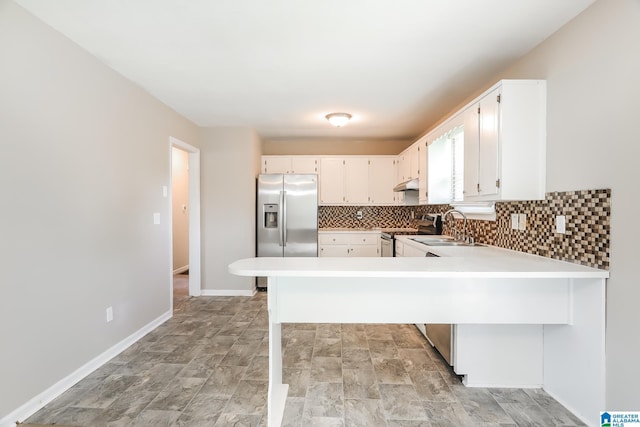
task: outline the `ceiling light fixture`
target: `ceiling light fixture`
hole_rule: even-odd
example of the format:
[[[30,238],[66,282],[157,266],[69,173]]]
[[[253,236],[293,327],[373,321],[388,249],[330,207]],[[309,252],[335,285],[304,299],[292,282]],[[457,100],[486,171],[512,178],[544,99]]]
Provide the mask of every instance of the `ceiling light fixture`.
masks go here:
[[[326,119],[334,126],[339,127],[343,126],[349,122],[349,120],[353,117],[349,114],[347,113],[343,113],[337,112],[339,113],[332,113],[325,116]]]

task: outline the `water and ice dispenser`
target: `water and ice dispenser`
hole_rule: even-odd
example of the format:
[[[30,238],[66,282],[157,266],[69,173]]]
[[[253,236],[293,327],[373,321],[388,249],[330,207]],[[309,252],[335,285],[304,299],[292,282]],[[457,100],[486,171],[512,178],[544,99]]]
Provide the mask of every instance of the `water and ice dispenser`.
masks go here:
[[[265,228],[278,228],[278,204],[263,204],[263,217],[264,215],[263,226]]]

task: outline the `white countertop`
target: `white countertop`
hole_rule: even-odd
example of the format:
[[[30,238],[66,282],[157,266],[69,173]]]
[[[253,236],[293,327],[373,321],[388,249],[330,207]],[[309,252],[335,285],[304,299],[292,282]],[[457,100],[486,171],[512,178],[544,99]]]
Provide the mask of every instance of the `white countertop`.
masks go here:
[[[499,248],[486,247],[465,247],[445,248],[450,253],[456,252],[456,256],[443,256],[438,258],[408,257],[385,258],[381,257],[346,257],[272,258],[268,257],[241,259],[229,265],[229,272],[237,275],[266,277],[270,276],[289,277],[370,277],[403,278],[608,278],[610,272],[589,267]]]

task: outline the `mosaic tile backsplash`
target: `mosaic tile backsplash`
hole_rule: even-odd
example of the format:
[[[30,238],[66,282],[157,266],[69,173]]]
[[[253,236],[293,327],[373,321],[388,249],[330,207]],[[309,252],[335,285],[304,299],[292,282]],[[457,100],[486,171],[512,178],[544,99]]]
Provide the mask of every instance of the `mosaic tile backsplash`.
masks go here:
[[[467,231],[471,232],[477,242],[603,269],[609,269],[610,215],[610,205],[611,193],[609,189],[575,191],[546,193],[545,200],[533,201],[501,202],[496,203],[496,221],[467,220]],[[416,227],[416,221],[424,214],[442,213],[449,209],[450,205],[428,205],[420,206],[319,206],[319,228],[389,228]],[[526,230],[511,230],[511,217],[513,213],[526,214],[527,224]],[[555,219],[556,215],[566,215],[566,234],[555,233]],[[451,236],[451,226],[445,223],[443,233]],[[458,230],[462,230],[462,218],[455,221]],[[363,220],[356,219],[356,213],[360,209],[363,213]]]

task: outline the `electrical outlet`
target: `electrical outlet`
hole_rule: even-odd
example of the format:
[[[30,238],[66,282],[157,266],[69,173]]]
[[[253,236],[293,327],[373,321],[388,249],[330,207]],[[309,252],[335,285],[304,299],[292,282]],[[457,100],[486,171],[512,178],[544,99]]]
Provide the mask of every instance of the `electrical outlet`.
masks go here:
[[[563,234],[567,233],[566,232],[566,217],[563,215],[559,215],[555,217],[555,229],[556,233]]]
[[[153,216],[153,221],[154,225],[156,225],[160,224],[160,213],[154,213]]]
[[[110,305],[110,307],[107,307],[106,312],[106,320],[107,322],[111,322],[113,319],[113,309]]]
[[[526,230],[526,214],[519,214],[518,227],[519,230]]]
[[[511,227],[512,229],[517,230],[519,227],[519,215],[517,214],[511,214]]]

